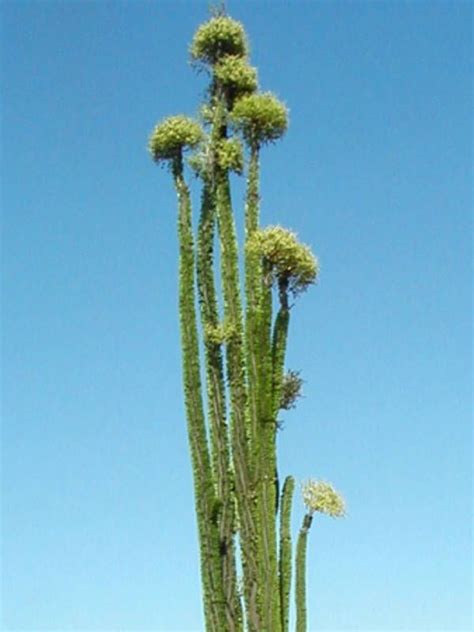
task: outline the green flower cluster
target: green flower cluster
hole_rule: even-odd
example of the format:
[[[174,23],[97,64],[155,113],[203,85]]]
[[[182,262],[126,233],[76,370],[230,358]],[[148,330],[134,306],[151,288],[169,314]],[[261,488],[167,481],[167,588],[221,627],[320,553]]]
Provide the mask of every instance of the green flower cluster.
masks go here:
[[[231,113],[231,120],[237,130],[242,131],[245,139],[252,146],[256,147],[276,140],[284,134],[288,125],[288,112],[286,106],[282,103],[271,93],[263,93],[252,95],[244,96],[235,103]]]
[[[257,73],[256,69],[248,64],[245,58],[237,55],[227,55],[218,61],[214,68],[214,75],[216,80],[225,88],[231,92],[233,97],[237,98],[246,94],[253,93],[257,88]]]
[[[194,147],[203,139],[203,132],[200,126],[191,118],[181,115],[169,117],[165,119],[155,127],[149,139],[148,148],[154,160],[158,162],[161,161],[174,159],[180,156],[183,149],[190,147]]]
[[[244,164],[242,143],[237,139],[228,139],[222,141],[218,144],[216,152],[217,156],[217,163],[221,169],[234,171],[239,174],[242,174]]]
[[[217,16],[202,24],[197,31],[190,47],[191,60],[214,65],[218,60],[227,55],[233,55],[244,57],[248,56],[248,44],[245,31],[241,23],[226,16]]]
[[[319,271],[319,264],[317,259],[312,253],[309,247],[298,242],[296,235],[292,232],[279,226],[270,226],[253,234],[247,246],[250,253],[257,253],[271,266],[272,280],[284,281],[288,283],[288,288],[294,295],[306,290],[307,286],[315,282]]]
[[[323,513],[335,518],[345,516],[345,504],[344,500],[338,492],[334,489],[332,485],[323,481],[308,480],[303,486],[303,500],[308,509],[311,513],[316,512]]]
[[[235,334],[235,325],[228,322],[224,322],[214,326],[207,324],[205,325],[204,330],[205,338],[207,342],[215,344],[222,344],[228,342]]]

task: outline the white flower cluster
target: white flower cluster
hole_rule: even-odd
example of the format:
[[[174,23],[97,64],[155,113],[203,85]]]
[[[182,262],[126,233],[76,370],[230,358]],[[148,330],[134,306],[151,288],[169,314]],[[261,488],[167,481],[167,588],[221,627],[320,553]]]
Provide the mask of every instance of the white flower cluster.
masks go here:
[[[324,513],[332,517],[343,517],[345,514],[345,504],[344,500],[338,492],[334,489],[332,485],[326,482],[322,481],[309,480],[303,484],[302,488],[303,496],[303,500],[310,512],[317,512]]]

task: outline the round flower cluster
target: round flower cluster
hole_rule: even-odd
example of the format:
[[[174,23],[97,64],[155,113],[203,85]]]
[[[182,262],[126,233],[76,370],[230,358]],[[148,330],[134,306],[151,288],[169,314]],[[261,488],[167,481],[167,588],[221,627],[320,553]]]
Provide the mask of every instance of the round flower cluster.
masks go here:
[[[253,92],[257,89],[257,73],[256,69],[248,64],[244,58],[234,55],[227,55],[220,60],[214,67],[214,76],[217,81],[232,94],[234,99]]]
[[[280,281],[283,280],[288,283],[288,290],[295,294],[302,292],[311,284],[315,282],[319,271],[319,264],[317,259],[312,253],[309,247],[298,242],[296,235],[292,232],[279,226],[271,226],[264,229],[255,231],[248,243],[249,252],[259,254],[266,262],[270,264],[273,277],[272,281],[276,279]]]
[[[245,58],[248,54],[248,44],[247,39],[243,25],[239,22],[226,16],[218,16],[212,18],[207,22],[201,25],[197,31],[190,47],[190,52],[192,60],[214,65],[218,60],[227,55],[234,55]]]
[[[228,322],[224,322],[216,325],[212,325],[206,324],[204,328],[204,332],[205,336],[207,342],[213,344],[223,344],[228,342],[235,334],[236,330],[234,325]]]
[[[234,171],[239,174],[242,173],[244,164],[242,144],[239,140],[234,138],[234,139],[221,140],[217,147],[217,163],[221,169]]]
[[[152,156],[155,161],[171,160],[180,156],[183,149],[190,147],[194,147],[203,139],[203,132],[200,126],[192,119],[182,115],[168,117],[155,127],[150,137],[148,147]]]
[[[237,130],[242,131],[245,139],[252,146],[259,146],[276,140],[284,134],[288,125],[288,112],[286,106],[270,93],[248,95],[241,98],[235,103],[231,113],[231,120]]]
[[[345,504],[344,500],[338,492],[328,482],[321,481],[310,480],[303,484],[303,500],[308,509],[311,513],[318,512],[326,514],[334,518],[345,516]]]

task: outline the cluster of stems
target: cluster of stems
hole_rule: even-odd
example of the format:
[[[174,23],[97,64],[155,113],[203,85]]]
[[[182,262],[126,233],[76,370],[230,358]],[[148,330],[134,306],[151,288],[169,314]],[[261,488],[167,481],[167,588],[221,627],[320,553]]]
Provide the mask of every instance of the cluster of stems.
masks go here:
[[[241,24],[218,14],[198,30],[190,53],[208,72],[211,79],[202,119],[196,122],[184,117],[171,117],[156,127],[149,144],[154,160],[169,164],[178,198],[179,270],[179,307],[182,345],[184,391],[199,538],[205,624],[207,632],[288,632],[293,559],[290,522],[295,479],[286,477],[280,493],[277,459],[278,416],[284,400],[285,366],[292,288],[303,289],[317,277],[317,260],[288,232],[278,227],[266,234],[259,225],[261,147],[282,135],[286,128],[286,109],[271,95],[257,93],[253,70],[247,66],[247,44]],[[305,516],[296,548],[296,631],[306,631],[305,575],[306,539],[312,516],[311,512]],[[245,219],[245,242],[240,253],[231,194],[230,170],[241,172],[246,168]],[[192,205],[183,152],[190,148],[196,150],[191,161],[202,186],[197,232],[193,228]]]

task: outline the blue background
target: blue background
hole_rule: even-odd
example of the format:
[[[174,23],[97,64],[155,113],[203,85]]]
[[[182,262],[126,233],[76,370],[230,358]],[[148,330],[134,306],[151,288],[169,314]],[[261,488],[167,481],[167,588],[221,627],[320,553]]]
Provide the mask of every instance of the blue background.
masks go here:
[[[196,113],[206,79],[191,72],[186,49],[197,26],[208,17],[207,2],[2,2],[3,362],[2,626],[4,630],[202,630],[195,519],[182,399],[177,300],[176,202],[169,175],[153,166],[146,152],[147,138],[156,121],[171,113]],[[279,440],[281,474],[328,479],[345,494],[349,511],[346,520],[317,519],[309,538],[310,630],[469,630],[471,625],[471,278],[472,4],[453,2],[228,2],[230,15],[245,22],[263,89],[274,91],[290,108],[291,125],[285,140],[263,152],[262,221],[292,227],[315,251],[321,260],[321,283],[299,299],[292,313],[289,367],[302,370],[306,392],[296,411],[286,414]],[[242,187],[237,183],[235,206],[241,230]],[[295,533],[305,510],[299,498],[294,509]]]

